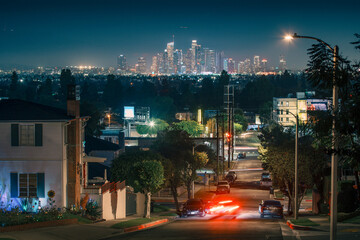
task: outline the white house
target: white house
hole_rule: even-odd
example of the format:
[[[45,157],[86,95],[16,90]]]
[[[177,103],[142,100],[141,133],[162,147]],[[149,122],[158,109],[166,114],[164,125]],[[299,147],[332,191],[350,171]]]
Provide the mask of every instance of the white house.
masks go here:
[[[65,110],[30,102],[10,99],[0,100],[0,208],[10,208],[18,206],[25,210],[35,210],[41,207],[49,205],[48,193],[51,189],[56,194],[52,199],[57,207],[67,207],[80,204],[80,193],[83,151],[82,147],[84,119],[79,116],[79,101],[74,98],[75,90],[72,96],[68,97],[68,110]]]

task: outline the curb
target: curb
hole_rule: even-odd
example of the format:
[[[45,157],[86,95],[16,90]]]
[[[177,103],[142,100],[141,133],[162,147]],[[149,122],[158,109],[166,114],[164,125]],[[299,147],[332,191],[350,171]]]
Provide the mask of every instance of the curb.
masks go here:
[[[290,222],[292,221],[288,220],[286,221],[288,222],[286,222],[289,227],[294,230],[312,230],[312,228],[308,226],[304,226],[296,225]]]
[[[159,220],[152,222],[144,224],[137,226],[130,227],[126,228],[124,228],[124,233],[136,231],[144,229],[151,227],[167,222],[169,222],[169,219],[162,219],[160,220]]]

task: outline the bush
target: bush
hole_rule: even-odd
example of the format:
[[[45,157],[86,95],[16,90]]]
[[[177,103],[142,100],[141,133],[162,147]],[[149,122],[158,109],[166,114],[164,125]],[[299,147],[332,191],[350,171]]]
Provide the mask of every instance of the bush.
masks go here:
[[[99,219],[102,213],[100,206],[98,205],[96,201],[88,201],[86,205],[86,209],[85,213],[90,219],[94,220]]]

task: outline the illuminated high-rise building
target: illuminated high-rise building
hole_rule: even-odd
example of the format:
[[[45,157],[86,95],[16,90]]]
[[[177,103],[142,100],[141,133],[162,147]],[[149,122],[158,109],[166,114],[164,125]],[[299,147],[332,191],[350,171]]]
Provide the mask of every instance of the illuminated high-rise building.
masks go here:
[[[253,60],[254,68],[254,72],[256,73],[260,71],[260,57],[258,56],[254,56],[254,62]]]
[[[244,62],[245,72],[246,74],[250,74],[252,73],[251,64],[251,60],[248,58],[246,58]]]
[[[167,44],[167,73],[171,74],[174,73],[174,42],[171,42]]]
[[[233,59],[232,58],[228,58],[227,64],[228,72],[229,74],[233,74],[236,73],[235,67],[235,63]]]
[[[279,66],[279,70],[283,72],[286,70],[286,61],[284,56],[282,55],[280,55]]]
[[[156,74],[160,73],[159,72],[158,63],[158,59],[157,55],[156,55],[152,57],[152,64],[150,70],[151,68],[151,73]]]
[[[185,61],[184,61],[186,69],[186,73],[188,74],[192,73],[192,68],[193,70],[192,66],[193,60],[193,52],[191,47],[190,49],[188,49],[185,57]]]
[[[238,73],[240,74],[244,74],[245,72],[245,62],[244,61],[240,61],[238,64]]]
[[[267,59],[262,59],[261,64],[261,68],[263,72],[266,72],[268,70],[267,61],[268,63]]]
[[[117,58],[117,65],[118,69],[122,71],[126,71],[127,70],[127,66],[126,57],[123,55],[119,55]]]
[[[215,68],[215,54],[214,50],[211,50],[206,48],[205,50],[204,48],[205,58],[205,72],[210,72],[215,73],[216,69]]]
[[[215,63],[216,61],[215,65],[216,63],[216,73],[221,73],[224,69],[224,52],[222,51],[216,53],[216,58]]]
[[[223,70],[224,70],[228,72],[228,58],[224,58],[223,63]]]
[[[139,56],[138,61],[136,72],[141,74],[145,74],[146,72],[146,59],[144,57],[140,57]]]
[[[184,63],[183,62],[183,57],[182,50],[176,49],[174,52],[174,73],[177,74],[181,73],[181,67]]]

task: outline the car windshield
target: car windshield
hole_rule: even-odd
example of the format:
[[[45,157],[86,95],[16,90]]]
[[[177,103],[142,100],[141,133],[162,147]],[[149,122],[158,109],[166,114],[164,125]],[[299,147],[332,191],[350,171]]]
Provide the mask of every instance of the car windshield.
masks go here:
[[[216,188],[221,189],[227,189],[227,187],[225,186],[219,186]]]
[[[268,206],[281,206],[281,203],[278,201],[265,201],[263,205]]]
[[[198,200],[191,200],[193,201],[188,201],[187,204],[189,206],[201,206],[201,202]]]

